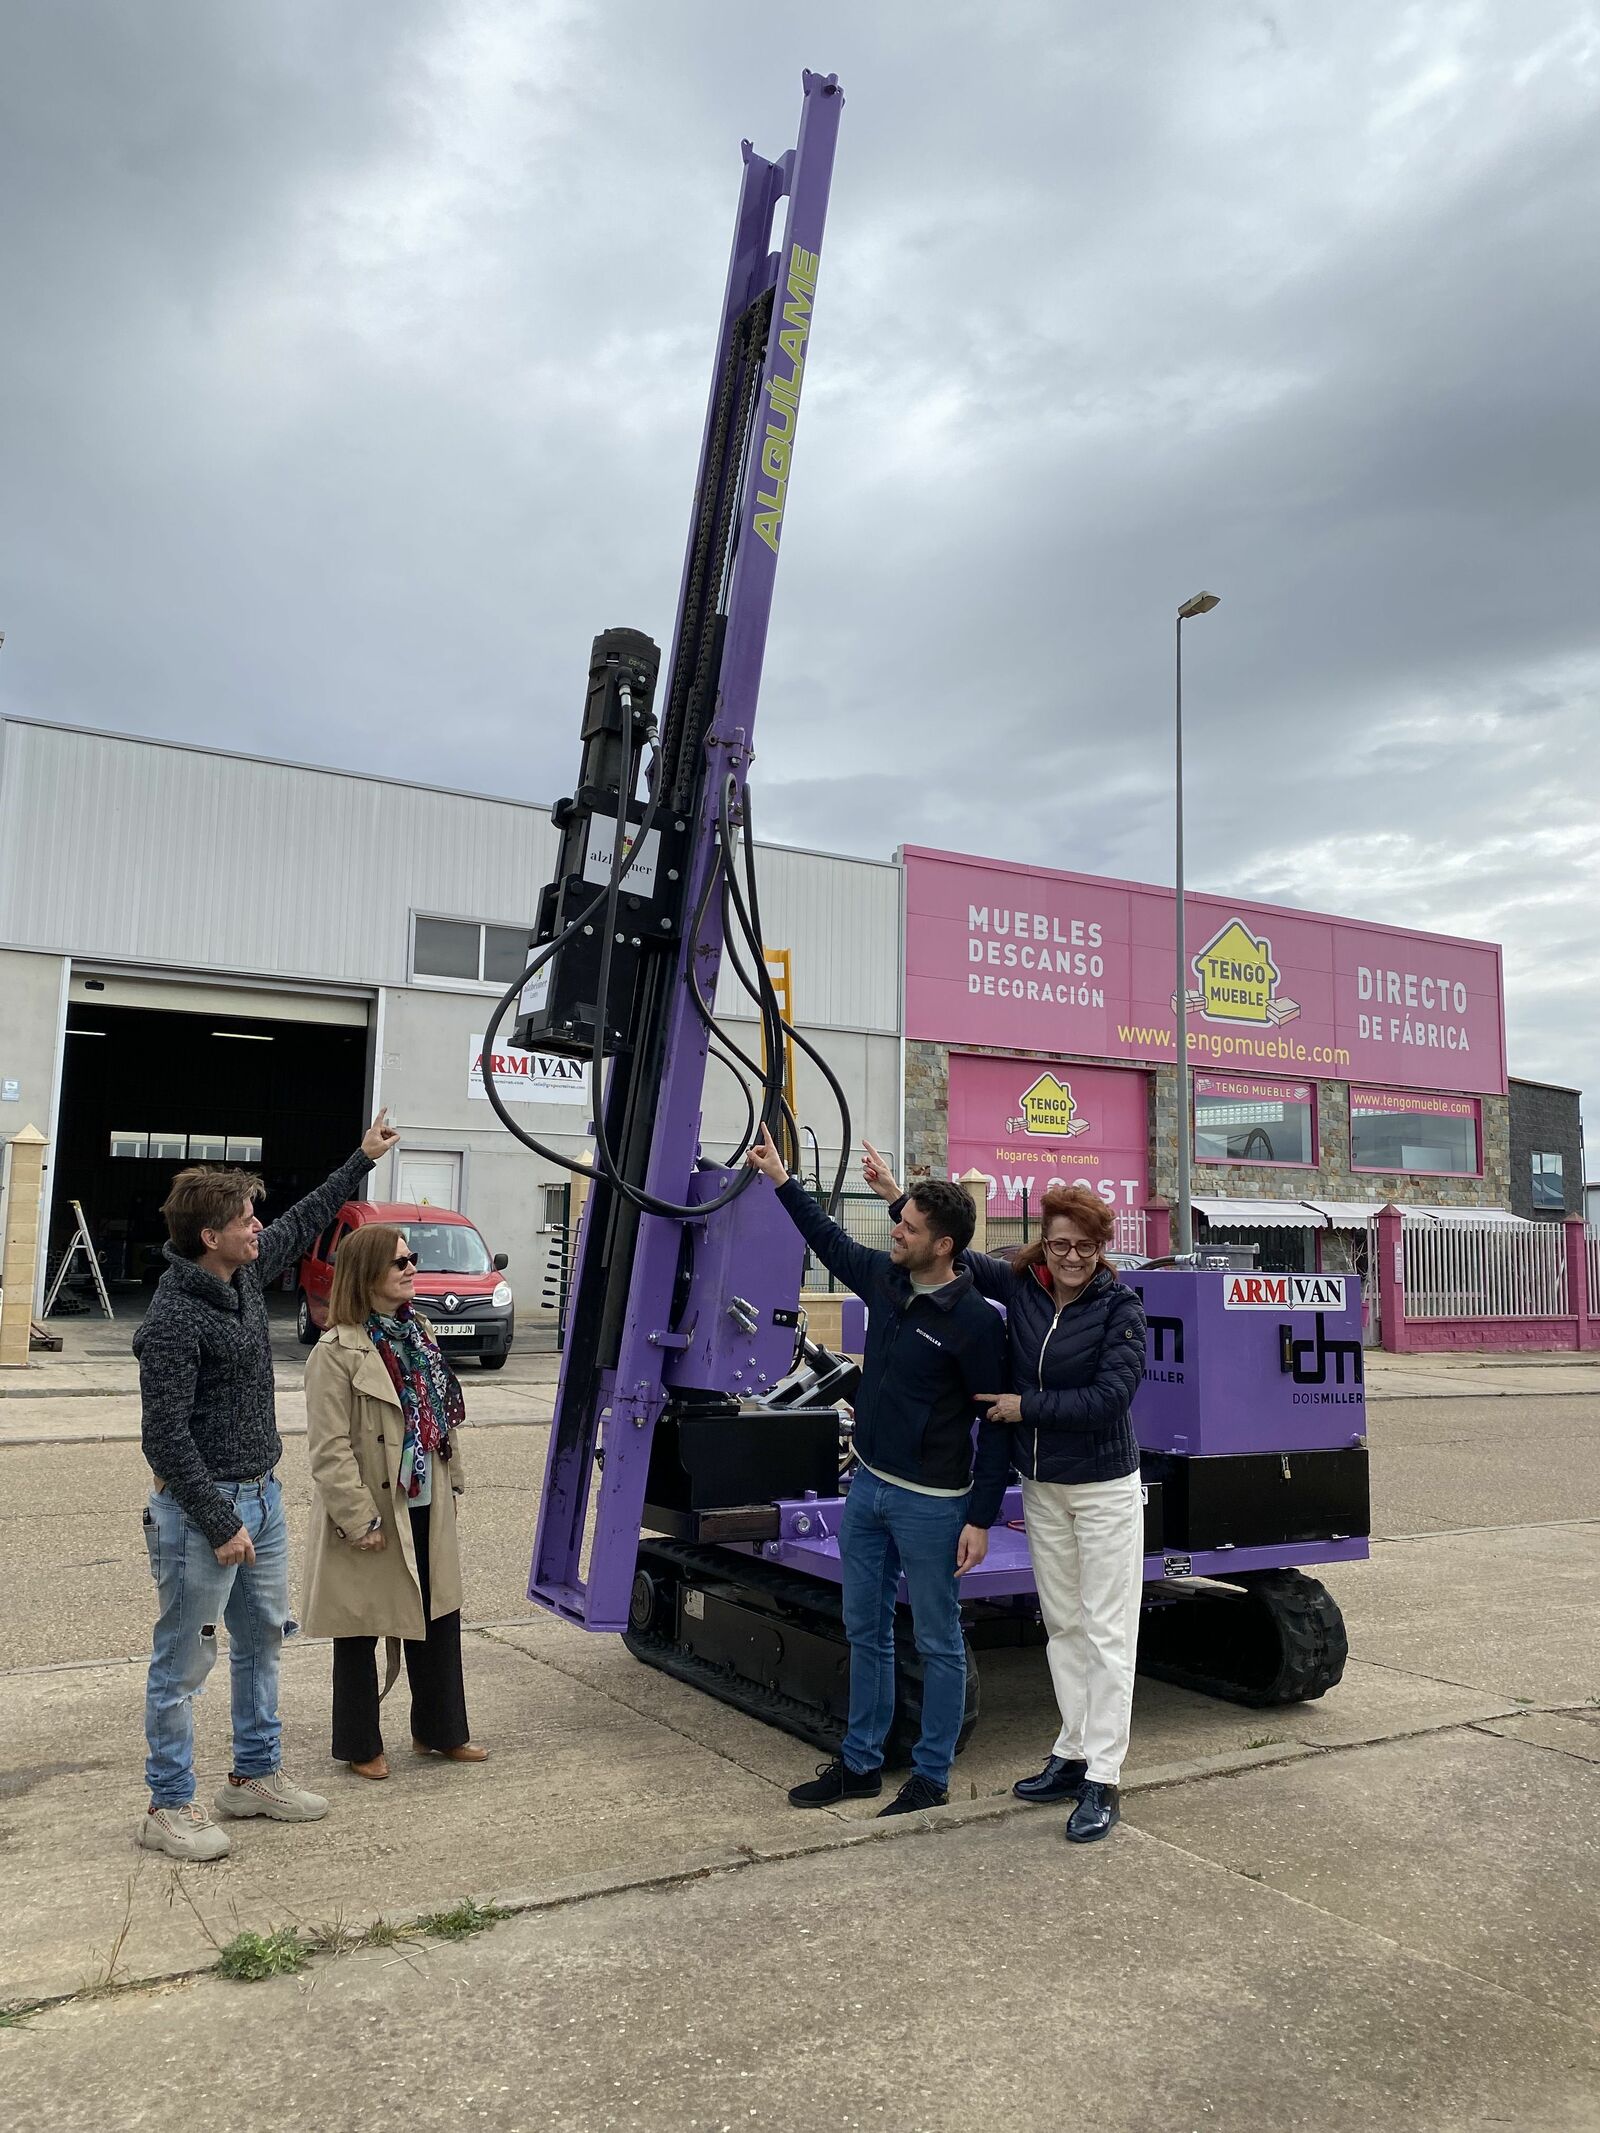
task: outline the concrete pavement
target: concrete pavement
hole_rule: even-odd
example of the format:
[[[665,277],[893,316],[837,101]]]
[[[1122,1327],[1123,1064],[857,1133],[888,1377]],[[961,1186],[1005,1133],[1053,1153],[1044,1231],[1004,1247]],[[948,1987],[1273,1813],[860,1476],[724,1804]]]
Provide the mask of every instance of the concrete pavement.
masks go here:
[[[991,2126],[1091,2126],[1101,2133],[1228,2127],[1232,2133],[1449,2133],[1493,2125],[1530,2133],[1591,2133],[1600,2120],[1592,1907],[1593,1766],[1469,1728],[1372,1752],[1360,1767],[1331,1756],[1132,1798],[1123,1830],[1089,1853],[1061,1844],[1058,1815],[1023,1811],[994,1823],[947,1815],[791,1858],[752,1860],[521,1916],[460,1947],[425,1942],[331,1959],[306,1976],[241,1988],[212,1979],[49,2010],[0,2040],[0,2119],[19,2128],[158,2128],[196,2113],[220,2133],[270,2122],[289,2133],[356,2126],[395,2108],[420,2129],[471,2123],[565,2133],[891,2127],[933,2133]],[[1540,1828],[1506,1837],[1478,1803],[1539,1804]]]
[[[1343,1684],[1318,1704],[1257,1713],[1141,1682],[1122,1832],[1086,1855],[1060,1844],[1061,1813],[1018,1808],[1008,1787],[1047,1747],[1055,1722],[1040,1652],[983,1654],[981,1728],[958,1765],[953,1805],[921,1825],[877,1824],[871,1806],[798,1816],[782,1797],[815,1753],[526,1607],[522,1596],[549,1399],[533,1370],[472,1378],[466,1528],[468,1690],[475,1731],[495,1752],[480,1770],[412,1761],[397,1690],[388,1786],[367,1787],[327,1760],[327,1646],[291,1645],[283,1673],[287,1761],[335,1802],[321,1825],[243,1825],[223,1866],[181,1870],[134,1849],[150,1592],[137,1514],[144,1478],[136,1442],[0,1444],[0,1579],[9,1595],[0,1686],[0,2005],[167,1977],[147,1991],[76,1998],[0,2035],[0,2126],[151,2124],[193,2097],[193,2053],[229,2068],[205,2094],[208,2121],[258,2125],[266,2087],[284,2126],[352,2124],[402,2047],[439,2078],[409,2086],[408,2116],[509,2126],[960,2125],[1082,2119],[1097,2127],[1600,2126],[1596,1830],[1600,1830],[1600,1399],[1470,1391],[1373,1399],[1375,1523],[1374,1558],[1334,1573],[1354,1654]],[[196,1976],[239,1928],[354,1929],[451,1905],[469,1893],[521,1914],[463,1948],[421,1943],[322,1960],[303,1978],[246,1988]],[[198,1712],[203,1780],[226,1767],[226,1693],[221,1668]],[[309,1508],[302,1439],[288,1439],[283,1471],[297,1519]]]

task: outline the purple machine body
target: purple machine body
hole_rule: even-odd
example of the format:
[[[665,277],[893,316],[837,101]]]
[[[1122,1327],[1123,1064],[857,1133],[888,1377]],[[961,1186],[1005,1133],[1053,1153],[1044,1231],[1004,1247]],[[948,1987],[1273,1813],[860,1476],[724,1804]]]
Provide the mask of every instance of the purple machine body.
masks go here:
[[[1131,1412],[1147,1478],[1147,1579],[1149,1584],[1367,1558],[1364,1383],[1359,1282],[1353,1276],[1287,1277],[1209,1268],[1144,1269],[1123,1276],[1144,1301],[1148,1325],[1144,1380]],[[751,1547],[752,1555],[836,1580],[842,1498],[783,1501],[777,1538]],[[985,1562],[962,1583],[970,1602],[1031,1596],[1035,1589],[1022,1524],[1021,1491],[1010,1489]],[[1343,1500],[1350,1530],[1329,1530],[1328,1510]],[[865,1314],[852,1312],[846,1339],[864,1339]],[[1312,1486],[1296,1492],[1296,1466]],[[1165,1545],[1169,1524],[1181,1545]]]
[[[554,811],[563,853],[541,908],[514,1039],[591,1061],[601,1157],[573,1254],[563,1359],[529,1586],[532,1601],[589,1630],[623,1633],[636,1656],[819,1744],[836,1749],[846,1714],[848,1659],[839,1612],[840,1471],[856,1368],[805,1339],[799,1309],[801,1239],[765,1182],[702,1158],[702,1096],[728,912],[761,964],[745,786],[810,335],[842,94],[835,79],[807,73],[796,147],[770,162],[747,144],[661,726],[655,720],[656,646],[632,630],[597,637],[584,716],[584,767],[575,795]],[[1352,1276],[1280,1277],[1189,1265],[1124,1275],[1143,1295],[1149,1326],[1144,1383],[1133,1410],[1146,1486],[1147,1604],[1141,1667],[1249,1703],[1317,1696],[1341,1676],[1343,1623],[1326,1588],[1297,1570],[1366,1555],[1367,1485],[1359,1285]],[[971,1645],[1035,1642],[1040,1635],[1019,1499],[1012,1490],[983,1565],[963,1586]],[[893,1751],[915,1738],[920,1692],[915,1654],[905,1643]],[[763,1116],[781,1126],[781,1068],[765,1066]],[[750,897],[742,907],[734,852],[742,826]],[[657,744],[641,800],[636,746]],[[584,901],[605,880],[606,919]],[[845,1347],[861,1324],[849,1305]]]

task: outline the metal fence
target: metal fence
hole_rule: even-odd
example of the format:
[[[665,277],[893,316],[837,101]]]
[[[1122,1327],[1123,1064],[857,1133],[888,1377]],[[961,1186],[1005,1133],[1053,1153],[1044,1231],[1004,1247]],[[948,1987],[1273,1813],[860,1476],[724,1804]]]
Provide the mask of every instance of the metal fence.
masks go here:
[[[1564,1235],[1560,1224],[1493,1225],[1445,1222],[1427,1225],[1406,1223],[1403,1230],[1406,1317],[1416,1319],[1566,1316],[1569,1308]]]
[[[1587,1275],[1587,1288],[1588,1306],[1591,1318],[1600,1316],[1600,1228],[1586,1225]]]

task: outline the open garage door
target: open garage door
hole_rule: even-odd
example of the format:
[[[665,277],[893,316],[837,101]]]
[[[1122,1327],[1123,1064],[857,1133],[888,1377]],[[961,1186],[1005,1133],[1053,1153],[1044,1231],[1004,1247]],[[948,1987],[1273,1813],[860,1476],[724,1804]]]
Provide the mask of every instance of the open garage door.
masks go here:
[[[113,1295],[149,1289],[160,1275],[165,1227],[158,1211],[174,1174],[191,1162],[233,1163],[260,1173],[269,1188],[261,1212],[266,1221],[317,1184],[354,1150],[366,1123],[368,1005],[364,1000],[75,973],[70,988],[51,1212],[51,1265],[66,1248],[74,1228],[69,1202],[81,1201]]]

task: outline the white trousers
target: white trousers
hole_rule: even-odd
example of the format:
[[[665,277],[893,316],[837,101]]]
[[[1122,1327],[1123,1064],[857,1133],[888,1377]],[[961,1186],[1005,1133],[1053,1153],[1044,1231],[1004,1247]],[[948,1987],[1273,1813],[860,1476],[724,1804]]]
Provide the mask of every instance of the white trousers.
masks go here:
[[[1023,1508],[1040,1609],[1048,1635],[1048,1659],[1062,1724],[1053,1752],[1059,1757],[1086,1762],[1089,1781],[1116,1785],[1128,1747],[1143,1580],[1143,1503],[1141,1478],[1138,1472],[1114,1481],[1078,1485],[1022,1480]]]

